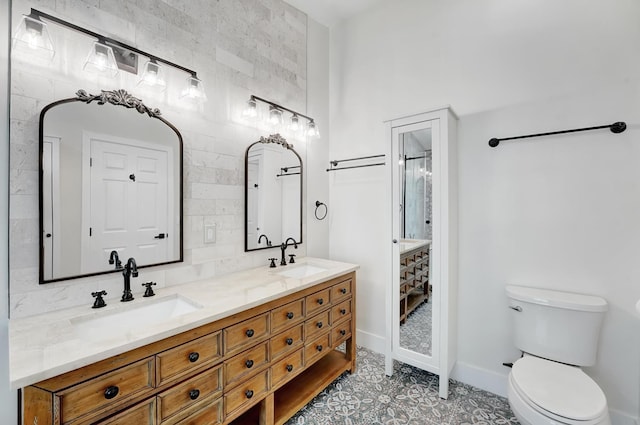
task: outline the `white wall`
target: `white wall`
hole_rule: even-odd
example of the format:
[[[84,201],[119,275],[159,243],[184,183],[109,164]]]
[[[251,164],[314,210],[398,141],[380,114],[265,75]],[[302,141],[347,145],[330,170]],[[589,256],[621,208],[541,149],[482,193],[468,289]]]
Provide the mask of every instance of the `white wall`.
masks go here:
[[[517,351],[511,346],[503,285],[520,283],[603,295],[611,304],[602,334],[599,363],[588,371],[605,390],[616,424],[631,422],[639,414],[639,326],[632,307],[640,296],[637,239],[640,232],[638,153],[640,70],[640,28],[637,24],[640,2],[629,0],[602,2],[594,0],[540,1],[400,0],[380,5],[331,29],[331,158],[350,157],[388,152],[382,121],[450,103],[461,118],[459,124],[459,352],[457,378],[504,395],[507,370],[500,363],[514,360]],[[361,263],[357,307],[360,342],[376,348],[384,334],[384,299],[388,270],[385,246],[389,241],[385,171],[380,166],[332,176],[331,257]],[[503,144],[495,149],[488,148],[488,138],[604,124],[619,120],[627,121],[630,129],[622,135],[600,132]]]
[[[330,40],[328,28],[308,18],[307,23],[307,73],[308,77],[307,86],[307,105],[308,115],[315,118],[320,130],[320,138],[307,140],[307,153],[305,166],[305,189],[303,193],[303,210],[306,214],[306,233],[303,239],[307,245],[307,255],[324,258],[329,258],[329,223],[331,215],[331,206],[329,200],[329,182],[326,170],[329,159],[329,137],[330,133],[329,106],[329,46]],[[329,211],[323,221],[315,218],[316,200],[328,204]],[[320,207],[318,214],[321,218],[325,211],[324,207]]]
[[[0,100],[0,158],[0,218],[0,418],[8,425],[17,424],[17,400],[16,393],[10,390],[9,379],[8,321],[9,315],[9,262],[8,253],[9,238],[8,234],[9,202],[9,91],[9,44],[11,23],[10,14],[10,1],[0,3],[0,25],[3,29],[0,33]]]

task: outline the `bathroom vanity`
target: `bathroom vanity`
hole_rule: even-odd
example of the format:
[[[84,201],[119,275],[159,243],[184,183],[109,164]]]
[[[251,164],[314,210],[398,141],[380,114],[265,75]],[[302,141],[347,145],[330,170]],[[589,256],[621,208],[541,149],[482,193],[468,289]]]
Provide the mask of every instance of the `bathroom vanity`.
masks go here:
[[[404,325],[407,316],[411,313],[425,301],[429,300],[429,240],[422,240],[400,239],[400,323]]]
[[[355,369],[355,265],[324,260],[306,258],[294,264],[274,269],[262,267],[217,278],[158,290],[154,298],[144,298],[138,293],[135,301],[126,304],[111,299],[105,309],[76,308],[14,321],[10,324],[11,378],[13,388],[23,388],[23,418],[25,424],[110,424],[282,424],[341,374]],[[159,323],[148,322],[154,303],[175,307]],[[117,332],[106,330],[102,337],[93,333],[91,329],[99,331],[104,319],[124,320],[125,326]],[[127,310],[136,311],[142,312],[136,320],[127,319]]]

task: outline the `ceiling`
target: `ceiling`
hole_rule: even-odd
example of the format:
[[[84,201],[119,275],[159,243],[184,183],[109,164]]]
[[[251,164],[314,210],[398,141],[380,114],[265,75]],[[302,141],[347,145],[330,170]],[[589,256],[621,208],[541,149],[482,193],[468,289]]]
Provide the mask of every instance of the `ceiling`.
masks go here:
[[[367,9],[376,4],[386,0],[284,0],[288,3],[302,11],[316,21],[328,27],[332,27],[340,21],[355,15]]]

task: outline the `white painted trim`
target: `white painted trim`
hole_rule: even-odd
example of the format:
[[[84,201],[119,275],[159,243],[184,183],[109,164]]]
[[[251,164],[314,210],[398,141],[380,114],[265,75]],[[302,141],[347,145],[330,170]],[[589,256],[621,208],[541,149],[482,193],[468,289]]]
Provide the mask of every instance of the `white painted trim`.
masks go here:
[[[609,413],[612,425],[640,425],[640,418],[632,416],[620,411],[612,409],[609,409]]]
[[[506,374],[501,374],[466,363],[462,362],[457,362],[451,374],[451,378],[503,397],[507,397],[507,382],[508,370]]]
[[[373,351],[380,354],[385,353],[385,338],[381,336],[377,335],[358,329],[356,329],[356,337],[357,345]]]

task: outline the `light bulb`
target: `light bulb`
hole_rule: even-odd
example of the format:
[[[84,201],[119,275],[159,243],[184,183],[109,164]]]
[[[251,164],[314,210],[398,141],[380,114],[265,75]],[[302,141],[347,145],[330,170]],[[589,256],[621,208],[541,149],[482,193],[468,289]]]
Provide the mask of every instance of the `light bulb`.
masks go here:
[[[257,107],[256,100],[252,98],[247,101],[247,104],[245,108],[242,113],[242,115],[246,118],[253,118],[257,117]]]

